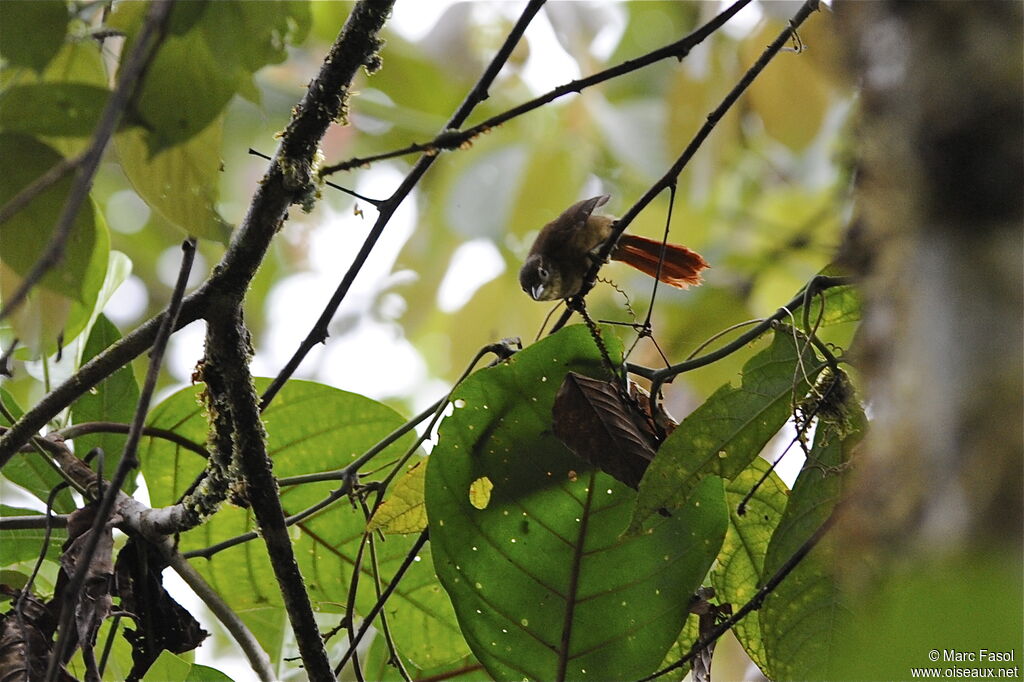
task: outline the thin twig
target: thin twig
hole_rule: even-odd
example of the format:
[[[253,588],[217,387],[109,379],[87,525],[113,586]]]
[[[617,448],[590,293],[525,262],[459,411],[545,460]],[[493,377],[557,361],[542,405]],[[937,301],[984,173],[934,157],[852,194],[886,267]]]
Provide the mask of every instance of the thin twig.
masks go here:
[[[627,369],[631,372],[648,379],[652,381],[651,394],[655,396],[662,384],[681,374],[707,365],[743,348],[771,328],[772,324],[789,316],[790,312],[800,307],[805,299],[803,288],[791,301],[748,331],[727,344],[706,354],[659,370],[655,370],[631,364],[627,365]],[[850,284],[851,280],[845,277],[816,276],[808,283],[807,287],[816,287],[822,290],[832,287]]]
[[[699,638],[693,645],[688,653],[678,661],[646,677],[642,678],[637,682],[648,682],[679,668],[687,664],[698,654],[721,637],[751,612],[760,608],[764,600],[799,564],[835,524],[839,516],[842,503],[838,503],[833,509],[832,513],[822,524],[790,557],[755,594],[746,604],[727,619],[715,627],[707,636]]]
[[[819,0],[805,0],[793,18],[775,40],[767,46],[760,56],[714,110],[708,115],[706,120],[677,159],[661,178],[620,218],[615,223],[611,233],[594,259],[593,265],[585,278],[584,285],[576,297],[584,297],[594,285],[599,270],[608,259],[620,236],[639,214],[663,191],[673,186],[691,159],[720,121],[747,88],[788,41],[797,28],[818,8]],[[552,333],[565,325],[572,313],[568,308],[552,329]]]
[[[0,208],[0,224],[4,223],[21,210],[40,194],[48,189],[59,181],[70,172],[83,163],[86,154],[82,154],[72,159],[64,158],[20,191]]]
[[[334,669],[335,675],[338,675],[348,661],[355,653],[357,647],[379,612],[390,597],[428,539],[428,530],[423,530],[419,536],[386,588],[374,605],[366,615],[357,633],[354,641]]]
[[[402,661],[392,636],[387,618],[386,610],[380,610],[380,621],[381,628],[389,654],[389,661],[397,670],[405,682],[412,682],[411,678]],[[377,600],[381,598],[382,594],[380,572],[375,539],[372,533],[368,533],[371,563]],[[354,657],[353,662],[357,661],[359,657]],[[364,504],[364,511],[369,511]]]
[[[98,421],[75,424],[56,431],[53,434],[65,440],[73,440],[78,437],[98,433],[108,433],[125,434],[129,433],[131,425],[117,422]],[[141,435],[166,440],[206,458],[209,454],[205,446],[195,442],[171,430],[148,426],[142,426]]]
[[[164,552],[170,566],[205,604],[223,625],[239,645],[249,664],[262,682],[271,682],[277,678],[271,666],[270,658],[245,624],[237,614],[189,563],[178,552]]]
[[[383,200],[370,198],[345,187],[329,181],[324,181],[324,184],[351,196],[358,199],[365,201],[376,207],[383,203]],[[267,160],[273,160],[271,157],[250,147],[247,153]]]
[[[191,270],[195,252],[195,240],[191,239],[183,243],[183,257],[177,280],[151,354],[147,375],[141,390],[137,406],[121,458],[110,484],[98,505],[91,530],[79,556],[76,570],[69,578],[64,594],[71,596],[62,607],[57,641],[51,653],[46,679],[53,682],[57,679],[61,664],[70,645],[75,611],[74,605],[77,601],[102,533],[102,529],[109,520],[120,490],[130,471],[137,466],[136,450],[161,367],[163,355],[172,332]]]
[[[284,384],[294,373],[311,349],[327,338],[329,324],[382,233],[399,206],[434,162],[436,156],[423,154],[393,194],[378,206],[378,217],[346,273],[307,336],[301,343],[293,355],[264,392],[261,399],[261,409],[265,409]],[[530,22],[543,5],[545,0],[531,0],[528,4],[480,79],[447,123],[446,129],[459,127],[479,103],[488,97],[488,89],[509,57]]]
[[[667,58],[675,58],[681,61],[695,47],[720,27],[751,0],[739,0],[703,26],[681,39],[636,58],[631,59],[585,78],[571,81],[535,98],[499,114],[463,131],[456,130],[461,122],[450,122],[444,131],[427,143],[414,143],[404,148],[362,158],[353,158],[340,163],[324,167],[321,172],[322,176],[367,165],[374,162],[416,153],[425,153],[434,157],[441,150],[458,148],[470,140],[512,119],[539,108],[554,100],[640,69]]]
[[[76,165],[77,172],[47,246],[15,291],[0,309],[0,320],[4,319],[24,301],[30,291],[48,271],[60,263],[77,216],[88,195],[102,156],[124,113],[131,103],[139,81],[162,40],[172,4],[171,0],[157,0],[150,5],[145,21],[131,52],[121,66],[117,84],[106,103],[89,146]]]

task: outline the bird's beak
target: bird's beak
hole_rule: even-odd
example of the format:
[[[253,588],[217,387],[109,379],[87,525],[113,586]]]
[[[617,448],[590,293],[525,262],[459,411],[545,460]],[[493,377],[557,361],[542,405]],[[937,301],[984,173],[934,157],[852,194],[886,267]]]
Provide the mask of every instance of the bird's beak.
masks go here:
[[[545,290],[545,286],[543,284],[539,284],[532,287],[531,292],[531,297],[535,300],[541,300]]]

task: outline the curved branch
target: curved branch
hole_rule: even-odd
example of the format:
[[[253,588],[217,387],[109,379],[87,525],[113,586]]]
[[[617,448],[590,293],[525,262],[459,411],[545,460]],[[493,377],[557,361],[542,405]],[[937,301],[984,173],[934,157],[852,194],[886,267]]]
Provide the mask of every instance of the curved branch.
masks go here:
[[[128,434],[130,429],[130,425],[117,422],[107,422],[99,421],[76,424],[58,430],[53,433],[65,440],[72,440],[81,436],[98,433],[107,433]],[[205,447],[173,431],[149,426],[143,426],[141,435],[158,438],[172,442],[207,459],[209,453]]]
[[[785,305],[781,307],[772,315],[762,320],[755,326],[729,343],[708,353],[662,369],[656,370],[630,364],[626,366],[629,371],[652,381],[651,392],[654,396],[662,384],[683,373],[694,370],[721,359],[739,350],[769,330],[775,322],[786,319],[809,299],[806,292],[811,291],[811,297],[816,293],[837,286],[849,285],[852,278],[820,275],[815,277]]]

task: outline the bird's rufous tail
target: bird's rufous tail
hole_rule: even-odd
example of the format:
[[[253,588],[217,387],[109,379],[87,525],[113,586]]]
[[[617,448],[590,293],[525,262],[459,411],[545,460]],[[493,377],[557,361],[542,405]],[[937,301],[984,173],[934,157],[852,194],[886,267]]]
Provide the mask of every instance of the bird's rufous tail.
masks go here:
[[[684,288],[702,283],[701,271],[710,266],[698,253],[682,246],[650,239],[636,235],[623,234],[610,258],[629,265],[673,287]],[[664,250],[664,257],[659,274],[658,267]]]

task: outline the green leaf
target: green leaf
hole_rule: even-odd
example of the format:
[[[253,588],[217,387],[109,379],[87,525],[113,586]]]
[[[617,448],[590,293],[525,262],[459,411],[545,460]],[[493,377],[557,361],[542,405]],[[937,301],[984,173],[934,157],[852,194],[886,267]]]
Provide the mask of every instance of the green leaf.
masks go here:
[[[221,142],[223,123],[219,118],[188,142],[152,155],[148,151],[145,132],[139,128],[123,132],[114,139],[118,157],[122,168],[135,190],[144,201],[170,223],[187,234],[226,243],[230,237],[231,227],[221,216],[216,208],[221,165]]]
[[[347,465],[403,423],[404,419],[389,407],[359,395],[308,381],[289,381],[263,414],[268,434],[268,448],[278,477],[338,470]],[[402,644],[403,652],[423,667],[431,667],[464,657],[468,652],[447,599],[434,576],[428,547],[406,575],[387,607],[393,634]],[[342,612],[346,603],[355,556],[366,525],[365,517],[342,500],[292,528],[296,555],[315,608],[327,612]],[[255,540],[219,553],[195,565],[241,615],[273,657],[280,648],[286,617],[262,541]],[[166,441],[146,437],[140,450],[143,472],[155,507],[175,502],[206,464],[202,457]],[[170,429],[198,443],[205,443],[208,425],[196,398],[203,387],[195,386],[176,393],[152,410],[148,425]],[[204,547],[255,529],[250,512],[227,504],[205,524],[181,537],[180,547],[184,552]],[[294,514],[317,503],[339,486],[338,480],[281,488],[281,500],[287,514]],[[377,549],[384,581],[389,580],[412,545],[414,538],[393,535]],[[365,614],[376,598],[368,559],[362,566],[356,609]],[[409,433],[378,455],[381,462],[393,461],[409,448],[415,436]],[[258,379],[257,388],[267,387],[269,379]],[[379,479],[385,471],[362,480]]]
[[[102,421],[129,424],[133,418],[139,396],[139,388],[130,364],[119,369],[93,389],[86,393],[73,404],[71,412],[72,423],[77,424]],[[83,454],[95,447],[101,447],[105,454],[105,468],[108,473],[115,470],[121,457],[127,437],[121,434],[102,433],[82,436],[75,440],[76,452]],[[119,331],[102,313],[93,326],[86,343],[82,359],[83,363],[94,357],[121,338]],[[134,479],[130,477],[125,483],[125,491],[130,494],[135,487]]]
[[[8,88],[0,102],[0,127],[8,131],[59,137],[83,137],[93,134],[110,92],[105,88],[79,83],[41,83],[18,85]]]
[[[43,547],[43,543],[46,536],[45,529],[12,530],[0,530],[0,544],[3,548],[0,558],[0,564],[5,566],[24,561],[28,561],[37,559]],[[58,527],[53,527],[46,554],[47,558],[53,561],[58,561],[61,554],[61,545],[67,536],[66,529]],[[42,518],[43,514],[38,511],[5,505],[0,505],[0,517],[21,516],[37,516]]]
[[[659,670],[675,663],[687,655],[699,636],[699,617],[692,613],[687,615],[684,626],[677,639],[667,653],[662,663],[658,666]],[[692,666],[688,663],[670,673],[670,677],[663,677],[658,679],[684,681]]]
[[[730,516],[729,527],[715,566],[710,575],[719,603],[732,603],[734,612],[747,603],[757,592],[767,549],[773,532],[777,526],[788,502],[788,488],[773,471],[745,504],[745,513],[740,515],[739,506],[771,465],[759,457],[740,474],[727,484],[726,493]],[[733,627],[733,632],[750,657],[766,675],[768,670],[759,623],[759,612],[755,610]]]
[[[229,1],[178,4],[172,12],[171,28],[150,64],[135,103],[135,113],[148,130],[143,139],[150,155],[189,140],[206,128],[218,117],[232,97],[239,91],[252,99],[256,93],[251,74],[268,64],[279,63],[287,56],[286,45],[303,40],[311,24],[308,4],[304,2],[273,3]],[[127,51],[146,14],[131,3],[121,3],[115,10],[111,23],[130,35]]]
[[[185,678],[185,682],[232,682],[231,678],[221,671],[215,668],[198,664],[192,664],[187,677]]]
[[[788,419],[795,401],[799,401],[808,390],[807,378],[813,380],[820,368],[813,352],[803,344],[802,361],[798,362],[796,341],[785,329],[776,333],[770,346],[750,359],[744,366],[741,387],[735,387],[729,384],[722,386],[680,424],[666,440],[640,483],[639,496],[629,532],[638,533],[644,522],[660,509],[671,510],[685,499],[702,478],[712,473],[730,480],[744,470]]]
[[[30,271],[45,249],[61,213],[72,183],[73,175],[69,174],[34,198],[21,210],[0,226],[0,239],[4,243],[2,262],[17,274],[23,276]],[[90,299],[95,300],[96,290],[87,291],[85,287],[86,280],[93,275],[89,270],[96,240],[96,224],[92,205],[86,203],[79,212],[66,244],[64,257],[59,266],[51,269],[42,279],[41,285],[64,296],[88,304]],[[12,133],[0,133],[0,205],[5,204],[23,189],[62,161],[62,157],[49,146],[29,136]],[[103,255],[103,271],[106,265],[106,254]]]
[[[5,479],[20,486],[44,503],[48,498],[50,491],[65,480],[44,459],[38,452],[19,452],[14,455],[4,467],[2,474]],[[58,494],[54,502],[54,510],[58,513],[68,513],[76,507],[69,490],[65,489]],[[6,389],[0,387],[0,400],[16,419],[21,417],[23,412]],[[10,426],[12,425],[0,412],[0,425]]]
[[[0,2],[0,54],[13,66],[27,67],[39,72],[43,70],[59,50],[64,40],[68,19],[67,3],[63,0],[34,0],[30,2]]]
[[[768,668],[771,679],[834,679],[833,658],[840,631],[848,620],[849,608],[843,601],[836,573],[844,559],[831,537],[825,536],[765,600],[759,616]],[[847,404],[851,418],[844,424],[819,419],[810,454],[794,485],[787,507],[771,539],[764,561],[761,583],[769,579],[827,520],[840,497],[851,451],[861,440],[865,426],[863,414],[855,403]]]
[[[586,327],[569,327],[513,356],[508,362],[473,374],[454,394],[455,413],[443,422],[427,473],[426,497],[436,571],[453,602],[463,632],[477,658],[495,679],[636,678],[654,670],[684,625],[686,603],[703,578],[721,544],[727,522],[722,481],[709,476],[699,487],[690,503],[640,537],[622,538],[634,492],[574,456],[552,435],[551,412],[554,396],[567,371],[605,377],[604,366]],[[489,502],[482,510],[470,498],[470,486],[484,477],[494,483]],[[610,337],[607,341],[616,359],[621,353],[620,343]]]
[[[856,287],[852,285],[846,285],[829,288],[813,299],[809,312],[809,321],[812,328],[816,325],[822,327],[861,320],[861,297]],[[822,299],[824,299],[824,309],[822,309]]]
[[[142,678],[143,682],[186,682],[189,678],[192,664],[169,651],[164,649],[153,663]]]

